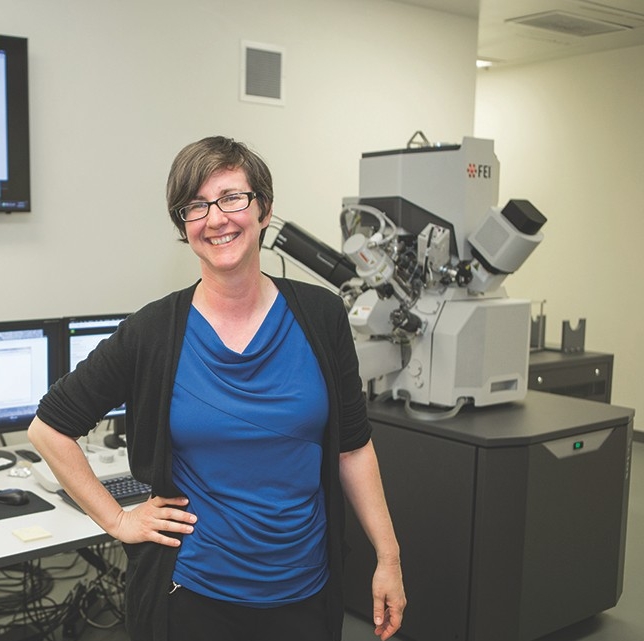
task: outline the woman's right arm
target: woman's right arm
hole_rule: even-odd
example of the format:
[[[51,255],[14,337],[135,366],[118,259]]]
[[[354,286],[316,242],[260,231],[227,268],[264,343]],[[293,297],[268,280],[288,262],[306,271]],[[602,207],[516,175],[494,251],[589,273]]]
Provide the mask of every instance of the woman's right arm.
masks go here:
[[[196,517],[182,509],[189,502],[184,497],[172,498],[154,497],[130,510],[124,510],[103,486],[92,470],[87,459],[75,439],[60,432],[36,417],[28,429],[28,438],[44,459],[64,489],[91,518],[111,536],[126,543],[137,543],[149,541],[173,547],[180,546],[180,540],[161,533],[166,532],[181,534],[191,534]]]

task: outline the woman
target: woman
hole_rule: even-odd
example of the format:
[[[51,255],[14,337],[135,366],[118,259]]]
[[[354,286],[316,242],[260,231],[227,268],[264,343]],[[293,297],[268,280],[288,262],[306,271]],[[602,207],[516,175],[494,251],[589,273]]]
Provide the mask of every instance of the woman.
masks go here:
[[[358,374],[358,364],[345,310],[339,298],[321,287],[269,277],[260,271],[260,246],[272,213],[272,178],[263,160],[241,143],[215,136],[187,146],[176,157],[168,178],[167,199],[172,221],[200,260],[201,278],[195,285],[147,305],[122,323],[117,331],[71,373],[56,383],[43,399],[28,435],[70,495],[109,534],[123,542],[128,556],[126,608],[127,629],[133,640],[326,641],[341,639],[342,616],[343,494],[348,497],[379,558],[373,580],[375,633],[383,640],[391,637],[400,626],[405,602],[397,543],[384,498]],[[152,499],[125,512],[98,482],[76,442],[110,410],[126,402],[128,455],[133,476],[152,485]]]

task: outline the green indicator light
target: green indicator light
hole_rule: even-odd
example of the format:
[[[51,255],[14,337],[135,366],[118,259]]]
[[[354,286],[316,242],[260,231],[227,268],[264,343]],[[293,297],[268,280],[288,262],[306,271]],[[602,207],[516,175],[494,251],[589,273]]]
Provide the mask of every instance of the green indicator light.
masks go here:
[[[573,445],[573,450],[579,450],[583,449],[584,445],[584,442],[582,441],[575,441]]]

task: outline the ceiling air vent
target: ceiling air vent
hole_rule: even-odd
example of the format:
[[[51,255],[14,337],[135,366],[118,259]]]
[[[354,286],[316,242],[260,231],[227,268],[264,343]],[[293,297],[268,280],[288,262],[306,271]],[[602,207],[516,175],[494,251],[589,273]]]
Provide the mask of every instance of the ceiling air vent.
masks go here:
[[[560,11],[550,11],[541,13],[509,19],[505,22],[510,22],[577,37],[584,37],[621,31],[632,28],[630,26],[587,18],[577,15]]]
[[[283,85],[284,75],[283,69],[284,65],[284,49],[276,46],[246,42],[242,42],[241,61],[241,86],[240,98],[246,101],[259,102],[267,104],[284,105],[284,89]]]

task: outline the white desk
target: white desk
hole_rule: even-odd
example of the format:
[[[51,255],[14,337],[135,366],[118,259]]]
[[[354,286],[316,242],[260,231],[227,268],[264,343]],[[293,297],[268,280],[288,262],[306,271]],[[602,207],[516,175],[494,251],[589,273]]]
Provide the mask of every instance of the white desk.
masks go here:
[[[76,549],[111,540],[110,536],[87,516],[63,501],[57,494],[46,491],[39,485],[33,475],[23,478],[8,475],[13,468],[0,471],[0,489],[17,488],[32,492],[56,507],[54,509],[0,520],[0,567]],[[24,541],[14,534],[16,529],[39,527],[50,533],[48,537],[30,541]],[[2,450],[33,449],[33,445],[24,445],[3,446]]]

